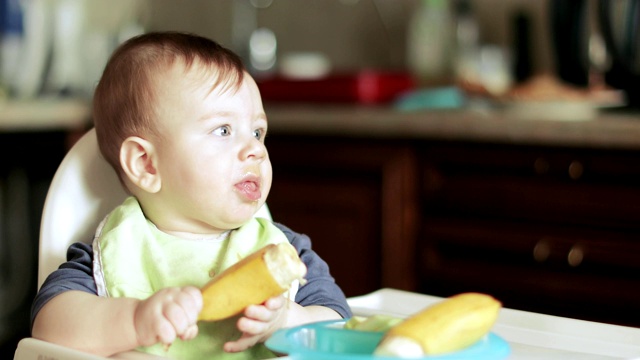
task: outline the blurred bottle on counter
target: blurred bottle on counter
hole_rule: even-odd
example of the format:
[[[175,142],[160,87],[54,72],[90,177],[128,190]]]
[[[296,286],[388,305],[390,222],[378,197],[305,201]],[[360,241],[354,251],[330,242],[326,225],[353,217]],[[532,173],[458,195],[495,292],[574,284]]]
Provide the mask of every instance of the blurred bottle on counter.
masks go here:
[[[46,70],[49,52],[50,36],[49,22],[47,17],[48,9],[53,1],[37,0],[0,0],[4,12],[0,16],[4,22],[2,26],[2,45],[0,49],[0,75],[6,96],[18,98],[30,98],[36,96],[41,91],[42,79]]]
[[[69,97],[88,98],[92,95],[94,87],[111,52],[123,41],[144,31],[143,21],[149,8],[148,0],[121,0],[99,1],[69,0],[0,0],[0,83],[5,96],[21,99],[29,99],[37,97]]]
[[[453,69],[452,62],[455,38],[454,24],[451,9],[447,0],[420,0],[408,26],[407,41],[407,59],[409,70],[414,74],[421,85],[439,84],[450,81]]]
[[[499,96],[505,93],[512,84],[510,50],[506,47],[489,43],[483,43],[481,39],[481,29],[472,5],[474,2],[470,0],[456,0],[455,5],[455,14],[454,18],[455,28],[455,37],[454,74],[457,85],[461,87],[467,95],[476,97]]]
[[[241,56],[245,62],[248,70],[254,78],[260,79],[272,76],[277,71],[277,38],[274,31],[266,27],[258,27],[258,14],[260,10],[269,8],[272,4],[274,0],[235,0],[232,4],[232,40],[235,52]]]
[[[3,96],[7,96],[8,91],[13,87],[15,80],[14,73],[18,66],[20,58],[20,52],[22,47],[23,35],[23,21],[22,10],[20,4],[20,0],[0,0],[0,85]]]
[[[47,95],[91,98],[94,88],[111,53],[118,45],[129,38],[144,32],[143,18],[149,7],[148,0],[120,0],[98,1],[55,0],[55,6],[50,9],[51,27],[51,59],[43,86],[43,93]]]
[[[477,84],[481,83],[479,72],[478,60],[480,52],[480,32],[478,23],[475,17],[469,0],[460,0],[456,2],[455,15],[455,38],[456,42],[455,65],[454,73],[457,81],[467,84]]]

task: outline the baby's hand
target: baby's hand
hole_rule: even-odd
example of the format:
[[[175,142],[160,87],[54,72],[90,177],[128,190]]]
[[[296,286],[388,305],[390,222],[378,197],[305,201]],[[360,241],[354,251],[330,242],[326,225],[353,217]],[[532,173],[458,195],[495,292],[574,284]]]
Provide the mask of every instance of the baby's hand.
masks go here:
[[[243,333],[238,340],[225,343],[224,348],[225,352],[239,352],[247,349],[256,344],[265,340],[284,325],[286,320],[286,305],[289,300],[282,296],[269,298],[263,305],[256,305],[248,306],[244,312],[244,316],[239,319],[237,323],[237,328]]]
[[[194,287],[187,287],[175,287],[163,289],[138,304],[134,314],[134,324],[139,344],[143,346],[149,346],[159,342],[169,345],[178,337],[183,340],[193,339],[198,334],[197,318],[202,308],[202,298],[200,290]]]

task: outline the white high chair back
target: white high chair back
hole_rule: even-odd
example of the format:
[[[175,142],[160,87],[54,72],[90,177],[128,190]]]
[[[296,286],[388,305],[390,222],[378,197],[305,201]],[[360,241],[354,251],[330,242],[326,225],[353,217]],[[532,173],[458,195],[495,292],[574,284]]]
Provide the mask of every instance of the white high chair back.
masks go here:
[[[61,163],[54,176],[47,194],[44,206],[41,223],[39,249],[38,288],[40,288],[47,276],[66,260],[66,251],[70,244],[77,242],[90,243],[99,223],[107,213],[121,203],[126,198],[126,194],[121,185],[115,172],[99,152],[95,129],[91,129],[71,148]]]

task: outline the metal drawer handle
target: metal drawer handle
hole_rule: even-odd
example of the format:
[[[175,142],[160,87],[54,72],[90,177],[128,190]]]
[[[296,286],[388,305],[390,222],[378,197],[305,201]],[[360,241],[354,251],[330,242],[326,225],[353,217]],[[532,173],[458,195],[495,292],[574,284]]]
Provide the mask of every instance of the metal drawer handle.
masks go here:
[[[551,253],[551,249],[550,242],[545,238],[543,238],[537,242],[533,249],[533,256],[534,260],[541,263],[546,261],[549,257]]]
[[[576,244],[571,247],[571,248],[567,256],[567,261],[570,266],[575,267],[579,266],[583,261],[584,260],[585,252],[584,248],[580,244]]]
[[[584,167],[582,163],[579,161],[575,160],[570,163],[570,164],[568,168],[568,173],[570,178],[574,180],[577,180],[582,177],[582,176],[584,172]]]

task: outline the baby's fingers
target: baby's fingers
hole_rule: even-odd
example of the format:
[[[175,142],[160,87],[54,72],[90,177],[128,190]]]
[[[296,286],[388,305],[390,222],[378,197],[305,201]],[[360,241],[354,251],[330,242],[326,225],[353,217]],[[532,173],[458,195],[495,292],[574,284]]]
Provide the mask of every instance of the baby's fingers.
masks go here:
[[[163,315],[166,319],[172,326],[175,331],[175,335],[182,335],[186,331],[188,327],[194,324],[194,321],[189,320],[191,317],[186,309],[174,303],[169,303],[164,308]]]
[[[158,325],[156,333],[157,333],[157,341],[166,345],[170,345],[176,340],[177,334],[173,325],[166,321],[161,321]]]
[[[283,296],[276,296],[268,299],[264,304],[265,307],[270,310],[277,310],[281,308],[285,305],[288,300]]]
[[[198,333],[198,326],[195,324],[190,326],[180,335],[180,339],[183,340],[190,340],[196,337]]]
[[[241,317],[237,322],[237,327],[242,333],[250,335],[257,335],[262,334],[269,330],[271,324],[267,322],[262,321],[258,321],[245,317]]]
[[[183,308],[190,324],[196,323],[199,314],[202,309],[203,304],[202,297],[200,290],[194,287],[189,286],[182,288],[180,292],[175,295],[175,303]]]
[[[178,336],[189,336],[186,332],[194,330],[192,328],[196,326],[198,315],[201,310],[202,302],[200,291],[196,288],[192,287],[186,287],[180,289],[173,297],[173,301],[166,304],[164,311],[164,315],[173,326]]]
[[[181,296],[182,295],[184,296],[183,301],[188,302],[189,306],[192,306],[193,308],[198,310],[198,313],[202,309],[203,305],[202,293],[198,288],[191,286],[187,286],[187,287],[182,288]]]
[[[258,343],[258,337],[250,335],[245,334],[235,341],[231,341],[224,344],[223,349],[226,352],[232,353],[237,352],[243,351]]]
[[[139,344],[143,346],[151,345],[156,342],[161,342],[165,344],[171,344],[176,337],[193,338],[197,332],[197,318],[202,306],[201,294],[197,288],[191,287],[183,288],[167,288],[159,291],[147,299],[139,303],[134,315],[134,320]],[[195,331],[192,327],[196,327]]]

